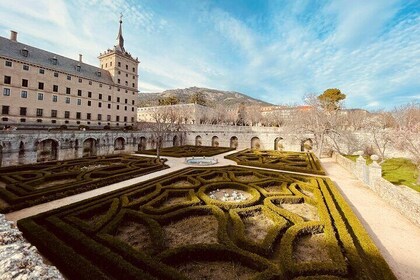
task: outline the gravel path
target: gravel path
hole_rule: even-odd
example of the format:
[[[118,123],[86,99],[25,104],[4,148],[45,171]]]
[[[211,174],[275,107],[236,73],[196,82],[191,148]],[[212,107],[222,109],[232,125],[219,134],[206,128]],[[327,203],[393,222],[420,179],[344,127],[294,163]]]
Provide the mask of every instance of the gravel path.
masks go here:
[[[402,280],[416,280],[420,279],[420,229],[379,197],[363,183],[335,162],[330,158],[322,158],[321,162],[328,176],[332,179],[363,225],[381,252],[383,256],[397,277]]]

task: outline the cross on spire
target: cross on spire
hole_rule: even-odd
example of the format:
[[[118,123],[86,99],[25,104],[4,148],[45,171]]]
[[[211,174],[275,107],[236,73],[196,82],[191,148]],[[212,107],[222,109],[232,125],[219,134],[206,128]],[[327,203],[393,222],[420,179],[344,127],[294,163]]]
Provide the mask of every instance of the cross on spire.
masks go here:
[[[120,13],[119,27],[119,31],[116,40],[116,49],[122,52],[125,52],[124,45],[124,41],[122,33],[122,19],[123,15],[124,14]]]

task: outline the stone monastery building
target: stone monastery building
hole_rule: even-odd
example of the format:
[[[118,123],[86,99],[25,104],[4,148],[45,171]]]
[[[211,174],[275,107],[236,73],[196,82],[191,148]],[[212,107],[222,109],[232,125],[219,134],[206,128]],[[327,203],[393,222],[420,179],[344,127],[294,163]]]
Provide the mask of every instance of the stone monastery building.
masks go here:
[[[137,112],[136,106],[138,93],[138,58],[133,58],[130,53],[125,50],[122,32],[122,21],[121,18],[115,47],[99,54],[100,68],[82,62],[82,55],[79,55],[79,60],[75,60],[18,42],[16,31],[11,31],[10,39],[0,37],[0,99],[1,113],[0,126],[81,126],[81,125],[98,128],[106,126],[128,126],[135,123]]]

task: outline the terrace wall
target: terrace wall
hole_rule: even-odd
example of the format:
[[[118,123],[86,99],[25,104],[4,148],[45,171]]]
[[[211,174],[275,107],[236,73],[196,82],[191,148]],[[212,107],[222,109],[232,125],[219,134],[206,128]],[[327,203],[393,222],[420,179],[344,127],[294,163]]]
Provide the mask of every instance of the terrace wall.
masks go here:
[[[358,158],[356,162],[346,158],[337,153],[333,153],[333,158],[335,161],[362,181],[379,196],[404,216],[416,225],[420,227],[420,193],[408,187],[401,185],[395,185],[382,178],[382,173],[381,166],[374,162],[370,165],[366,165],[366,161],[362,158]]]

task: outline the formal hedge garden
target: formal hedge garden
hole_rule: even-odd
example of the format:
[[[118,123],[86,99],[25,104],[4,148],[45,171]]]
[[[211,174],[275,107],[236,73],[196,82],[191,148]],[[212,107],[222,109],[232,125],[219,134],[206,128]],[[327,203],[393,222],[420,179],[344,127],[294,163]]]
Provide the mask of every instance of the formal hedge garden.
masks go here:
[[[396,279],[365,230],[330,179],[233,166],[207,168],[188,168],[97,197],[21,220],[17,223],[24,236],[70,279],[274,279]]]
[[[280,170],[299,172],[321,175],[326,175],[317,157],[311,152],[289,152],[269,150],[262,150],[247,149],[225,156],[225,158],[235,161],[240,165],[245,165]]]
[[[34,205],[101,187],[142,175],[169,167],[164,162],[153,158],[127,155],[115,155],[107,156],[89,157],[71,160],[57,161],[0,168],[0,213],[9,212]]]
[[[179,157],[204,156],[212,156],[224,153],[230,151],[235,150],[235,148],[223,147],[203,146],[199,146],[185,145],[183,146],[178,146],[162,148],[160,152],[160,156]],[[156,148],[151,150],[139,151],[135,153],[141,154],[156,155]]]

